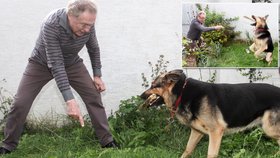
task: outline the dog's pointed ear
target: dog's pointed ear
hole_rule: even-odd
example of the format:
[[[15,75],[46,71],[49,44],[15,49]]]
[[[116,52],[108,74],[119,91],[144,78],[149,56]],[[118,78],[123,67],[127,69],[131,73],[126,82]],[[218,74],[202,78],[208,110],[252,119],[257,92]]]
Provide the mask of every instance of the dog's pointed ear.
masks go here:
[[[179,81],[181,79],[183,72],[184,71],[179,69],[177,70],[173,70],[169,72],[165,75],[166,80],[170,83]]]
[[[266,21],[269,15],[267,15],[263,18],[265,18]]]

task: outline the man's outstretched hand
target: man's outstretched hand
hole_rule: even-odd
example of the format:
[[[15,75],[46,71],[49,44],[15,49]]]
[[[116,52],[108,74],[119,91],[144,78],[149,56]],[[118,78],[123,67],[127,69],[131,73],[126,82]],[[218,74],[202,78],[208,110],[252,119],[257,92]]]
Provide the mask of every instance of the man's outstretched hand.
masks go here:
[[[221,25],[218,25],[214,27],[216,28],[214,29],[219,30],[223,29],[225,28]]]
[[[84,127],[84,121],[79,107],[75,99],[70,99],[72,100],[69,100],[66,102],[67,106],[67,115],[72,118],[79,121],[81,126]]]

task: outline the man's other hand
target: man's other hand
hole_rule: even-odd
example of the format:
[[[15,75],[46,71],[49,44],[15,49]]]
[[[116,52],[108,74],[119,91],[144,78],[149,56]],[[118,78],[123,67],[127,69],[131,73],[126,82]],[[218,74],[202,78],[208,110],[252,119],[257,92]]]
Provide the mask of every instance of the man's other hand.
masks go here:
[[[94,83],[98,91],[101,92],[105,91],[106,89],[105,85],[100,77],[96,77],[96,75],[93,80]]]

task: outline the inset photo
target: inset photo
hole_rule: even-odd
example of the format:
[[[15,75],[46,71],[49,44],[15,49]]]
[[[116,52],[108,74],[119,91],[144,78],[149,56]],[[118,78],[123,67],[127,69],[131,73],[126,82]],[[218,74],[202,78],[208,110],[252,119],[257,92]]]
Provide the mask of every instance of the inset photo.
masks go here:
[[[182,3],[182,67],[204,67],[227,68],[250,68],[255,67],[259,68],[266,67],[270,68],[278,67],[278,58],[279,52],[278,47],[279,35],[278,21],[279,17],[279,3],[196,3]]]

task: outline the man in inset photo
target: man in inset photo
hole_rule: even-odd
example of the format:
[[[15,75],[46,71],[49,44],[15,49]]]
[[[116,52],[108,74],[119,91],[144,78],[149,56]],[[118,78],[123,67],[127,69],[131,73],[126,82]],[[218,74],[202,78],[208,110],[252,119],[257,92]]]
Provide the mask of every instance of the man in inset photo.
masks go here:
[[[193,19],[190,25],[190,27],[187,35],[187,39],[190,44],[190,49],[193,50],[197,47],[203,46],[206,43],[204,43],[202,38],[201,37],[202,33],[205,32],[219,30],[225,28],[221,25],[214,26],[212,27],[208,27],[204,26],[205,21],[206,17],[206,13],[203,11],[199,11],[195,19]]]

